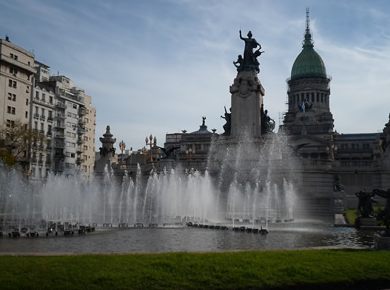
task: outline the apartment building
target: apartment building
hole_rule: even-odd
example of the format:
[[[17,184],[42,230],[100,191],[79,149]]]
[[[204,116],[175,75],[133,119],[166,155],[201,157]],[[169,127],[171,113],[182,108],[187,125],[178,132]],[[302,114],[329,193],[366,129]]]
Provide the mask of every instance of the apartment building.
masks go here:
[[[12,127],[20,121],[25,127],[36,131],[42,138],[32,140],[30,149],[26,151],[24,156],[31,178],[37,179],[46,177],[49,171],[59,174],[74,174],[80,172],[88,175],[92,173],[95,156],[95,139],[96,111],[92,104],[90,96],[86,95],[84,90],[76,87],[71,79],[65,76],[51,76],[49,66],[36,60],[32,53],[12,43],[8,37],[0,40],[0,127]]]

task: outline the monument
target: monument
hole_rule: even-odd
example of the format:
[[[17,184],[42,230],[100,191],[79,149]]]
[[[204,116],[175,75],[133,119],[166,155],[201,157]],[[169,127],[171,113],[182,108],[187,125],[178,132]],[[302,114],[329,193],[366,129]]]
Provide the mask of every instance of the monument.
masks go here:
[[[241,30],[239,31],[240,37],[245,43],[244,56],[239,55],[238,60],[234,64],[237,68],[237,75],[230,89],[231,97],[231,136],[239,138],[245,134],[249,137],[261,137],[261,108],[263,103],[264,89],[257,75],[259,72],[259,64],[257,57],[261,55],[261,45],[252,36],[251,30],[249,31],[246,38],[242,36]]]

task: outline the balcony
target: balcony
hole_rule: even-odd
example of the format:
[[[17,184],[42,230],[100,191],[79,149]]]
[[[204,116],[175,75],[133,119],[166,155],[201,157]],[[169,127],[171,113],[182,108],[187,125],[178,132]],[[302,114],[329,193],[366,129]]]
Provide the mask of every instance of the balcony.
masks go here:
[[[65,124],[59,123],[58,123],[54,125],[56,128],[65,129]]]
[[[65,137],[64,133],[58,132],[57,131],[54,135],[54,138],[60,139],[64,139]]]
[[[33,115],[34,119],[39,119],[40,115],[37,113],[36,113]]]
[[[80,106],[79,113],[82,117],[83,116],[87,114],[87,112],[85,108],[81,107]]]
[[[63,142],[55,142],[54,147],[57,148],[61,149],[65,148],[65,143]]]
[[[58,119],[65,119],[65,117],[66,119],[65,114],[58,113],[54,116]]]
[[[43,115],[41,115],[40,118],[41,121],[45,121],[46,117]]]
[[[36,70],[32,67],[26,64],[12,58],[6,55],[2,54],[0,56],[0,60],[8,63],[19,68],[21,68],[31,73],[31,74],[35,74],[36,72]]]
[[[65,104],[61,102],[57,102],[55,106],[58,108],[65,109],[66,109],[66,105]]]
[[[48,117],[47,120],[50,124],[51,123],[53,122],[53,118],[52,117]]]

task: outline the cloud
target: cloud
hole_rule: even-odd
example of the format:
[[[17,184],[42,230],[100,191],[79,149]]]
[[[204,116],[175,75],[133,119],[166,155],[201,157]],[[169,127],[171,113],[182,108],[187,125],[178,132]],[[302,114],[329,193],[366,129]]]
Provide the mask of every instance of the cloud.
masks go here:
[[[238,37],[238,30],[242,29],[244,34],[250,29],[266,51],[260,58],[261,67],[260,78],[266,91],[265,104],[271,115],[278,123],[280,114],[286,110],[286,80],[289,76],[293,62],[300,51],[305,25],[305,7],[310,6],[312,13],[311,25],[316,49],[321,54],[331,78],[331,109],[334,114],[336,129],[342,132],[375,132],[383,127],[389,111],[386,93],[390,87],[388,62],[390,43],[388,11],[390,5],[385,1],[374,1],[375,5],[357,0],[354,5],[338,1],[191,1],[70,1],[66,2],[38,0],[25,1],[17,0],[0,2],[0,33],[11,33],[17,44],[35,51],[37,59],[50,65],[53,73],[59,72],[70,77],[92,97],[97,110],[97,139],[104,131],[106,125],[110,125],[115,136],[135,148],[142,147],[146,135],[157,135],[160,145],[164,140],[164,133],[197,130],[203,115],[207,117],[206,125],[221,132],[224,121],[220,117],[224,106],[230,106],[229,88],[236,74],[232,61],[243,51],[243,43]]]

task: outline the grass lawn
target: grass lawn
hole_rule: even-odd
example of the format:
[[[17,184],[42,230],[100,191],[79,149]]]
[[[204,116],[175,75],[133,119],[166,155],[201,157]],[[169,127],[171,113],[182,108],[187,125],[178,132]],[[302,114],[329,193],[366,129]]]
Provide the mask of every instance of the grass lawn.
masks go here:
[[[357,217],[357,210],[355,209],[347,209],[345,212],[345,217],[348,224],[354,225],[355,223],[355,221]]]
[[[207,253],[175,253],[153,254],[51,256],[0,256],[0,289],[297,289],[333,289],[382,289],[390,286],[390,251],[348,250],[297,250],[295,251],[262,251]]]
[[[344,214],[346,219],[347,223],[353,225],[355,224],[355,221],[357,217],[357,209],[355,208],[350,208],[346,210]],[[383,207],[381,206],[374,206],[374,214],[375,216],[379,214],[379,212],[383,210]],[[383,222],[378,222],[379,225],[383,224]]]

